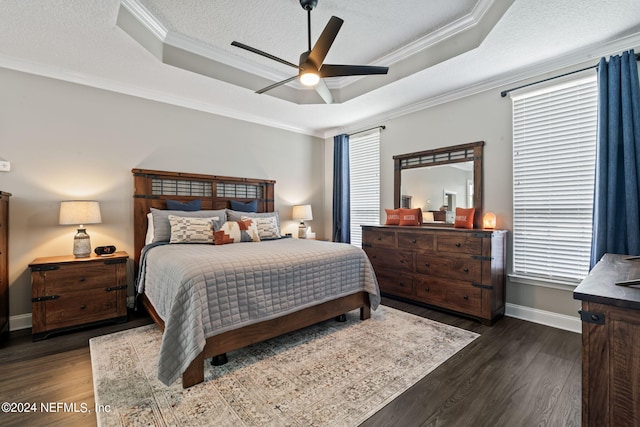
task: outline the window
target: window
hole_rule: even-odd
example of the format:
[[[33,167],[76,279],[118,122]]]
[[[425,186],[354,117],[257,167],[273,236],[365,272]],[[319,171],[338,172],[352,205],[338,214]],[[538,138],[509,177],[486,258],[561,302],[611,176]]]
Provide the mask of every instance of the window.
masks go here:
[[[513,95],[513,148],[514,276],[553,282],[576,284],[586,276],[589,270],[589,264],[592,230],[592,219],[595,167],[597,108],[597,81],[594,75],[589,77],[524,94]]]
[[[370,224],[378,224],[380,219],[380,180],[379,176],[380,162],[380,129],[371,130],[350,137],[349,144],[350,190],[350,237],[352,245],[361,246],[361,225]]]

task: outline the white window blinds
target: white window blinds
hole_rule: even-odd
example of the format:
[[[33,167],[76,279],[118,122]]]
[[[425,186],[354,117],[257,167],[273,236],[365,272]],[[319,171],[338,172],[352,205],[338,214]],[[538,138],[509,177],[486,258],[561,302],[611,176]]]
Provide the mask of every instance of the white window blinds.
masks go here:
[[[349,142],[350,186],[350,237],[352,245],[361,247],[361,225],[379,225],[380,211],[380,179],[379,175],[380,163],[380,129],[376,129],[351,136]]]
[[[553,282],[577,283],[588,274],[591,245],[597,111],[597,81],[595,75],[522,95],[513,95],[513,149],[514,275],[546,280]]]

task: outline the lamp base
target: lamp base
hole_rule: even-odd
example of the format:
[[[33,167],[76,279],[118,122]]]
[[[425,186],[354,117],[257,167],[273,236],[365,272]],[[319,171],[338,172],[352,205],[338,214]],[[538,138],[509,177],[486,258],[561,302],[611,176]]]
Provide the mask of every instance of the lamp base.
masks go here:
[[[89,257],[91,253],[91,249],[90,236],[86,233],[86,229],[82,228],[79,228],[76,235],[74,237],[73,249],[73,253],[76,258],[84,258]]]
[[[307,237],[307,226],[303,223],[305,222],[301,222],[298,228],[298,238],[301,239],[306,239]]]

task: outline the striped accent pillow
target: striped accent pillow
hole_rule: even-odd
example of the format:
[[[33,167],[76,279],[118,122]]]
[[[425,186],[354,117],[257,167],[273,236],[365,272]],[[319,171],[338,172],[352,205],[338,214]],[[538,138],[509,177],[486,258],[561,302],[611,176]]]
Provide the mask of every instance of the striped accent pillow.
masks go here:
[[[277,219],[275,216],[265,217],[257,217],[253,218],[242,216],[240,219],[244,221],[253,219],[256,224],[257,229],[260,240],[267,240],[280,239],[281,237]]]
[[[214,244],[214,221],[219,221],[219,217],[203,218],[187,217],[183,217],[172,215],[168,216],[171,227],[170,243],[203,243]]]

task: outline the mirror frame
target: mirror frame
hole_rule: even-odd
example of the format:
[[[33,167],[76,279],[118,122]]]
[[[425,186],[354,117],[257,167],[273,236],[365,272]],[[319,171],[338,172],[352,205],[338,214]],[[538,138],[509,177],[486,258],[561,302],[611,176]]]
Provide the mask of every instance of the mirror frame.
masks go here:
[[[473,174],[474,186],[473,207],[475,208],[474,217],[474,228],[482,228],[483,204],[483,154],[484,140],[470,143],[393,156],[394,162],[394,209],[400,208],[401,198],[402,170],[473,161]],[[453,226],[453,224],[442,224],[445,226]]]

